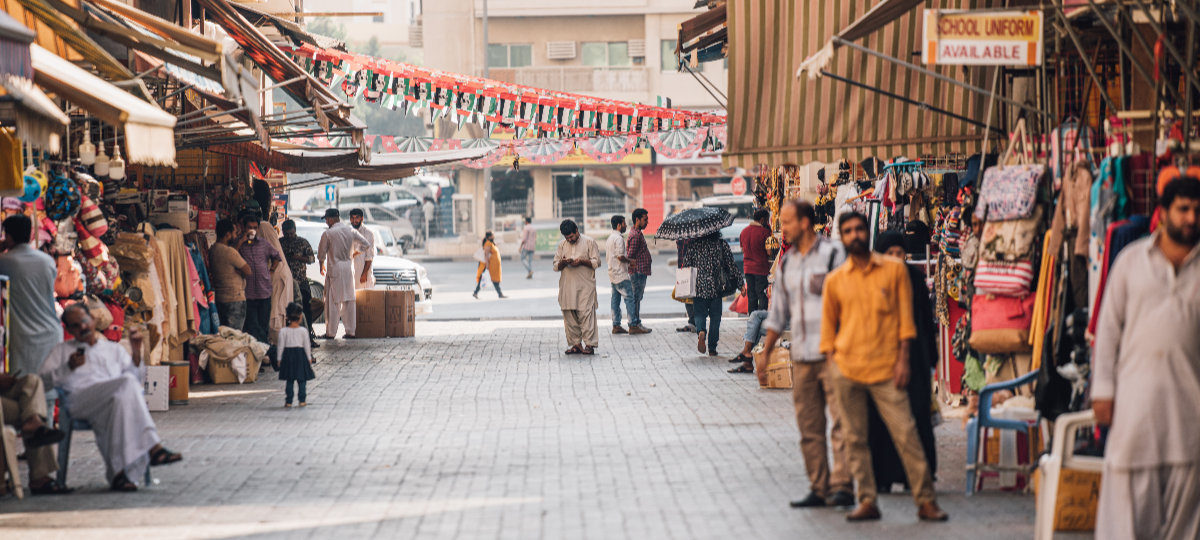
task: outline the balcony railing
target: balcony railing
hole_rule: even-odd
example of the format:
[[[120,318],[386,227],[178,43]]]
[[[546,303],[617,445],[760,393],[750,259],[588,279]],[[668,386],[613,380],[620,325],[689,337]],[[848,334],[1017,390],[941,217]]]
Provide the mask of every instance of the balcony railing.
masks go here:
[[[489,72],[489,78],[503,82],[566,92],[588,93],[617,92],[644,92],[648,90],[648,78],[647,69],[642,67],[618,68],[575,66],[559,67],[491,68]],[[476,74],[482,77],[482,69]]]

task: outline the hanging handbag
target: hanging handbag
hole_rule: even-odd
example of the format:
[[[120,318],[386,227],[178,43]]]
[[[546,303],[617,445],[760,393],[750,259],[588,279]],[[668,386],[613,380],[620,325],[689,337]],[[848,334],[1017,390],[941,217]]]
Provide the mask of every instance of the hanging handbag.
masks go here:
[[[1033,350],[1028,338],[1032,322],[1035,300],[1034,294],[1021,298],[1001,296],[975,295],[972,300],[971,319],[971,334],[968,342],[971,348],[982,354],[1028,353]]]
[[[986,295],[1021,296],[1028,294],[1031,288],[1033,277],[1033,261],[1025,260],[1016,262],[994,261],[981,261],[978,265],[974,280],[974,286],[977,293]]]
[[[981,251],[979,256],[982,261],[1009,261],[1026,260],[1032,258],[1042,224],[1042,208],[1038,206],[1029,218],[1006,221],[989,221],[985,224],[980,242]]]
[[[984,173],[974,216],[980,220],[995,221],[1003,221],[1026,218],[1032,215],[1036,205],[1038,188],[1047,171],[1045,165],[1030,163],[1028,154],[1030,147],[1023,118],[1018,124],[1014,137],[998,165],[987,169]],[[1004,166],[1011,159],[1017,164]],[[1024,149],[1017,151],[1018,144],[1024,145]]]
[[[85,195],[81,197],[81,207],[78,216],[79,219],[92,236],[99,237],[103,236],[108,230],[108,223],[101,210],[91,199]]]
[[[489,255],[485,247],[481,247],[473,255],[474,259],[480,263],[487,264],[489,261]]]

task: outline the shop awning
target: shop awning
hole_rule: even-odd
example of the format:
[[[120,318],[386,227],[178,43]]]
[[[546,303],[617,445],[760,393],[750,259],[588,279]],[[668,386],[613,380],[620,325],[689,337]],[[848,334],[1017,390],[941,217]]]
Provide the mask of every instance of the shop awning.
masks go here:
[[[225,0],[197,0],[206,9],[208,16],[218,24],[241,46],[248,57],[297,102],[313,109],[324,129],[328,130],[330,125],[352,131],[356,144],[361,143],[365,125],[350,114],[350,106],[337,97],[319,81],[294,62]]]
[[[830,61],[826,70],[853,85],[826,76],[815,80],[794,77],[801,61],[818,53],[833,37],[850,30],[870,48],[894,58],[911,59],[920,48],[921,21],[913,0],[887,0],[874,7],[872,0],[850,0],[833,4],[819,0],[751,0],[728,5],[729,57],[728,145],[724,155],[724,166],[750,169],[757,165],[805,164],[812,161],[830,162],[845,158],[856,161],[872,156],[883,158],[929,154],[972,153],[980,149],[984,130],[970,122],[983,123],[988,99],[957,86],[867,55],[843,55]],[[958,66],[936,66],[935,72],[980,87],[984,82],[985,69],[965,70]],[[951,9],[972,7],[962,0],[933,0],[936,7]],[[908,100],[895,99],[877,90]]]
[[[685,54],[696,49],[703,49],[719,43],[724,43],[727,39],[727,19],[726,15],[727,5],[723,4],[679,24],[678,53]]]
[[[24,141],[53,154],[58,154],[60,150],[60,135],[69,123],[69,118],[57,107],[55,103],[28,79],[3,74],[0,78],[0,88],[4,95],[0,97],[0,120],[6,125],[16,125],[17,135]]]
[[[125,139],[125,151],[128,162],[152,165],[174,165],[175,149],[173,129],[177,119],[156,106],[141,100],[79,67],[35,44],[31,46],[31,58],[35,72],[34,82],[65,99],[85,109],[110,124],[123,128]]]
[[[416,168],[456,162],[468,159],[477,159],[486,155],[490,149],[469,149],[373,155],[369,164],[360,164],[358,151],[342,152],[312,149],[266,150],[254,143],[232,144],[211,146],[206,149],[213,152],[249,159],[260,166],[290,173],[321,173],[329,176],[367,181],[388,181],[413,175]]]
[[[231,7],[238,11],[249,23],[257,27],[272,26],[283,36],[290,40],[293,45],[300,46],[306,43],[315,46],[321,46],[316,39],[297,24],[283,18],[267,14],[243,4],[231,3]]]
[[[805,59],[801,64],[797,76],[806,71],[810,78],[816,78],[832,59],[834,50],[842,44],[839,40],[854,42],[871,34],[917,7],[924,4],[926,0],[882,0],[860,18],[836,34],[835,39],[829,39],[818,53]],[[918,26],[912,29],[919,35],[921,30]]]

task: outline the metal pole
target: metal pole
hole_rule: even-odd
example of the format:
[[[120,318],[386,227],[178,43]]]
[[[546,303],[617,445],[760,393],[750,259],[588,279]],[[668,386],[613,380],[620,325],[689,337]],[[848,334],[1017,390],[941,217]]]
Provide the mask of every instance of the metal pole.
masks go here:
[[[1102,88],[1102,84],[1085,49],[1078,36],[1074,31],[1069,20],[1066,17],[1063,11],[1061,2],[1055,4],[1057,8],[1056,13],[1061,22],[1061,27],[1068,35],[1071,39],[1080,56],[1081,61],[1083,62],[1091,78],[1098,88]],[[1111,110],[1115,111],[1119,110],[1115,106],[1106,92],[1101,92],[1101,96]]]
[[[489,53],[488,16],[488,0],[482,0],[482,31],[483,53],[483,78],[486,79],[490,78],[489,72],[490,62]]]
[[[835,37],[832,41],[836,44],[848,47],[858,51],[905,67],[912,70],[945,82],[959,86],[973,92],[988,96],[992,95],[989,90],[977,87],[891,56],[873,50],[843,39]],[[1044,116],[1049,116],[1049,113],[1001,96],[995,98],[1011,105]]]

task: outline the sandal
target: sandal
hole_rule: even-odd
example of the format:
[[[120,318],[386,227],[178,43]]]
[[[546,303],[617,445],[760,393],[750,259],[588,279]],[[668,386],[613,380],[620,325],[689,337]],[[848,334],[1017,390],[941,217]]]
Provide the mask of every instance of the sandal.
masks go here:
[[[75,491],[74,488],[69,488],[55,480],[51,480],[40,486],[36,487],[30,487],[30,493],[33,495],[62,495],[71,493]]]
[[[739,353],[739,355],[733,359],[731,359],[727,362],[732,363],[739,363],[752,362],[753,358]]]
[[[751,366],[743,365],[737,367],[733,369],[728,370],[728,373],[754,373],[754,368]]]
[[[127,477],[123,471],[114,477],[110,485],[110,491],[119,492],[133,492],[138,490],[137,485],[131,482]]]
[[[31,434],[23,436],[24,444],[27,449],[34,449],[61,442],[65,437],[65,433],[60,430],[50,428],[44,425],[40,426]]]
[[[155,451],[150,454],[150,466],[159,466],[174,463],[182,460],[184,458],[181,454],[173,452],[164,447],[160,447],[159,450]]]
[[[594,355],[595,353],[594,348],[590,346],[585,346],[579,354],[586,355]]]
[[[569,349],[564,352],[564,354],[569,355],[574,355],[583,354],[583,352],[578,345],[576,345]]]

